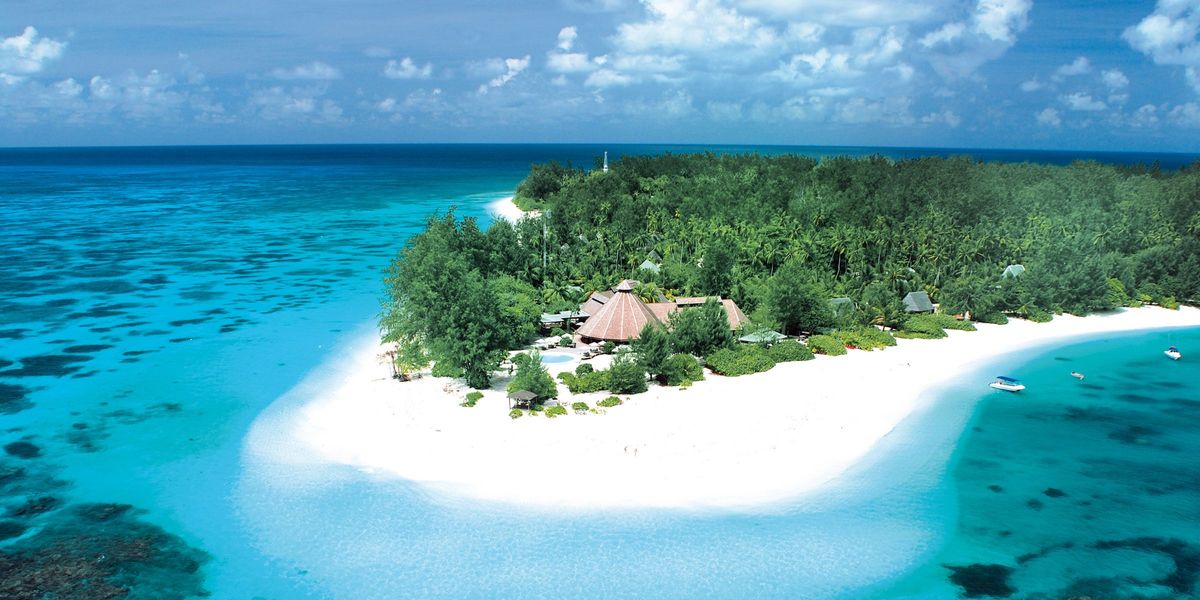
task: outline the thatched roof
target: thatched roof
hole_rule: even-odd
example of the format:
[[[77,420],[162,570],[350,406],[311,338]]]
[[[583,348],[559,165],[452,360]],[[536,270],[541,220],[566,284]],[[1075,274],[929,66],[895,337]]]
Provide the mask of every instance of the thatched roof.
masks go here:
[[[637,338],[646,324],[660,321],[654,313],[632,293],[632,282],[624,280],[617,287],[617,293],[605,302],[602,308],[586,321],[578,331],[583,338],[591,340],[628,341]]]
[[[597,291],[592,293],[587,301],[581,305],[580,311],[593,315],[598,314],[614,293],[610,291]]]
[[[536,394],[527,390],[518,390],[507,395],[509,399],[520,402],[527,402],[537,398]]]
[[[927,293],[923,291],[916,291],[906,295],[903,301],[906,312],[932,312],[934,307]]]

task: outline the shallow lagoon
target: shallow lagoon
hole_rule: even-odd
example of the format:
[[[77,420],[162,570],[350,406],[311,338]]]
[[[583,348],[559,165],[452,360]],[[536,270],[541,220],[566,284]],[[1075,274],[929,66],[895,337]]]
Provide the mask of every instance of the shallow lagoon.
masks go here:
[[[956,597],[947,566],[1001,565],[960,571],[992,592],[1055,594],[1067,588],[1100,597],[1183,597],[1195,557],[1197,489],[1196,370],[1191,362],[1169,363],[1159,354],[1167,342],[1200,349],[1197,334],[1153,333],[1068,347],[1002,371],[1023,377],[1032,389],[1016,398],[970,384],[944,392],[834,488],[822,495],[751,514],[685,514],[644,511],[602,514],[538,513],[443,498],[417,487],[338,467],[269,459],[245,445],[249,427],[303,399],[303,389],[271,404],[314,368],[319,372],[377,311],[379,271],[428,213],[454,202],[463,214],[481,215],[486,203],[512,189],[531,161],[555,158],[587,162],[594,150],[582,147],[406,147],[388,150],[330,148],[84,151],[0,157],[0,250],[0,418],[3,422],[1,550],[29,555],[89,535],[101,554],[123,556],[112,549],[155,549],[134,571],[137,597],[182,597],[202,586],[216,597],[599,596]],[[1073,369],[1089,374],[1083,384],[1065,375]],[[513,468],[536,468],[536,462],[514,460]]]

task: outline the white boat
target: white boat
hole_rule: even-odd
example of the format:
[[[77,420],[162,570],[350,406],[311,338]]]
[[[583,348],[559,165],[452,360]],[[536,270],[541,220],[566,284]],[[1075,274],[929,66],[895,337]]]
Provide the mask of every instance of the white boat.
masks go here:
[[[990,387],[1000,390],[1014,392],[1018,392],[1024,390],[1026,386],[1016,379],[1005,376],[998,376],[994,382],[990,384]]]
[[[1182,356],[1182,355],[1175,346],[1171,346],[1163,353],[1172,360],[1179,360]]]

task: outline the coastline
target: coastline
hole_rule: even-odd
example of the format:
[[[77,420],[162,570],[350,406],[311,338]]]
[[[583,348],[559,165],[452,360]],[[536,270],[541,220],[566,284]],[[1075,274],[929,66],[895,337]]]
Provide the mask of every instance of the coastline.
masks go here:
[[[493,218],[502,219],[515,223],[525,216],[525,212],[518,208],[514,202],[514,196],[509,196],[492,202],[487,205],[487,211]]]
[[[516,504],[573,509],[748,509],[816,492],[858,462],[911,413],[928,404],[945,385],[963,383],[983,365],[1007,355],[1084,336],[1164,328],[1200,326],[1200,309],[1147,307],[1082,318],[1064,315],[1044,324],[1015,320],[1004,326],[977,324],[979,332],[952,332],[942,340],[898,340],[898,346],[876,352],[853,351],[846,356],[783,364],[765,373],[731,379],[712,375],[688,389],[655,387],[602,414],[568,415],[554,419],[532,414],[512,421],[503,389],[508,379],[498,378],[473,409],[457,406],[466,392],[450,380],[431,377],[404,383],[388,379],[374,334],[357,339],[343,369],[305,385],[304,401],[289,409],[279,425],[292,442],[311,451],[313,460],[414,481],[436,494]],[[594,407],[607,393],[572,396],[563,389],[563,404],[581,400]],[[550,365],[552,374],[574,365]]]

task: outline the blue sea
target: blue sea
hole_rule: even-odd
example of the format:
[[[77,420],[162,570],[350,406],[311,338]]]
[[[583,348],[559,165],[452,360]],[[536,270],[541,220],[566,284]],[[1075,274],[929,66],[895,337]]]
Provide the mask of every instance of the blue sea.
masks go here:
[[[862,462],[823,493],[748,513],[632,510],[591,513],[537,510],[431,496],[419,486],[343,468],[290,459],[286,441],[252,434],[304,401],[304,384],[337,368],[353,341],[372,331],[382,295],[381,272],[430,213],[449,209],[487,221],[486,204],[511,194],[531,163],[552,160],[590,167],[597,156],[700,151],[908,156],[970,154],[980,159],[1067,163],[1075,159],[1178,168],[1195,160],[1183,155],[864,148],[527,145],[420,145],[408,146],[190,147],[87,149],[0,149],[0,563],[0,597],[43,598],[47,580],[88,581],[54,597],[213,598],[604,597],[958,598],[1193,598],[1200,587],[1200,363],[1164,359],[1165,345],[1200,349],[1200,330],[1169,330],[1107,336],[997,359],[936,393]],[[1020,396],[994,392],[985,383],[1000,371],[1022,377],[1030,388]],[[513,469],[537,467],[514,458]]]

